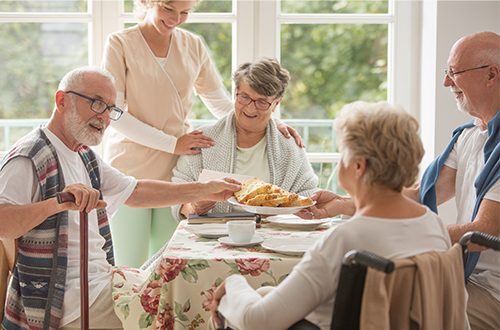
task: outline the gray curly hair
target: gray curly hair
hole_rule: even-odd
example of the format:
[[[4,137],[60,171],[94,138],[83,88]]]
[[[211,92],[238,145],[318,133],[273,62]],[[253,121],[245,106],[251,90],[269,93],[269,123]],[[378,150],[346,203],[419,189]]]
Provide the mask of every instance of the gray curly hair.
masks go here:
[[[233,80],[237,89],[243,81],[249,84],[251,88],[261,95],[281,97],[284,93],[290,79],[290,75],[288,71],[282,67],[276,59],[272,58],[263,58],[254,62],[250,62],[240,65],[233,75]]]

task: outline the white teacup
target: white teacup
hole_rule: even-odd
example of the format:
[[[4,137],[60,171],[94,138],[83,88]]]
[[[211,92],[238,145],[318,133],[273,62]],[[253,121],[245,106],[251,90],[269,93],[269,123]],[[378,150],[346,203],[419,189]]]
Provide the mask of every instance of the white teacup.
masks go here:
[[[227,222],[228,233],[230,240],[236,243],[250,243],[255,232],[256,225],[255,221],[245,220],[237,220],[235,221],[231,221]]]

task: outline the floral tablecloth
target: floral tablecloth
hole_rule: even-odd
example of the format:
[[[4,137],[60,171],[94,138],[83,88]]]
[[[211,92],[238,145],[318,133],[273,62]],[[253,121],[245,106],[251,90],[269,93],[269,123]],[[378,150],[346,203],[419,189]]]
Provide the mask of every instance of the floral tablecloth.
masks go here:
[[[221,244],[215,239],[200,238],[186,230],[187,222],[183,221],[179,225],[171,240],[161,256],[146,270],[126,268],[116,268],[113,273],[113,297],[116,313],[122,321],[125,329],[206,329],[210,315],[208,305],[214,289],[228,276],[234,274],[243,274],[254,288],[270,285],[274,286],[280,283],[298,262],[300,257],[278,254],[259,246],[241,248],[229,247]],[[265,224],[255,232],[267,239],[275,237],[292,237],[305,238],[318,237],[329,227],[325,225],[314,231],[297,231],[283,230]]]

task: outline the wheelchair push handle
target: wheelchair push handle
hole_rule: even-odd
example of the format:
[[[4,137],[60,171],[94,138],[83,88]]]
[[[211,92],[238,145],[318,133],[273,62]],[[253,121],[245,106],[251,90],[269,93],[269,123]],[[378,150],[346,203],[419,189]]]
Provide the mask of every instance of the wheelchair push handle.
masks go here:
[[[487,248],[490,248],[496,251],[500,251],[500,238],[492,235],[487,234],[480,232],[468,232],[463,235],[459,241],[464,249],[470,243],[477,244]]]
[[[385,273],[391,273],[394,269],[394,262],[388,259],[379,256],[373,253],[366,251],[358,251],[354,250],[347,253],[344,258],[344,264],[358,264],[376,269]]]

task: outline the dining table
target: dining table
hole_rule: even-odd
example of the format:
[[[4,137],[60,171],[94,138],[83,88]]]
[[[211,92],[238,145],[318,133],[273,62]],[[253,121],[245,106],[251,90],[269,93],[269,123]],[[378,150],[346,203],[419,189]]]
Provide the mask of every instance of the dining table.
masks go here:
[[[301,242],[311,245],[327,230],[338,223],[333,219],[327,219],[324,223],[312,229],[308,227],[291,228],[263,221],[256,230],[256,235],[262,243],[249,246],[233,246],[222,243],[216,238],[201,235],[185,220],[180,222],[172,238],[156,257],[140,269],[121,267],[114,267],[112,274],[112,287],[115,312],[122,321],[124,329],[206,329],[210,320],[210,310],[209,305],[215,289],[229,276],[235,274],[242,274],[254,289],[265,286],[276,286],[283,281],[301,259],[302,254],[300,249],[296,251],[285,248]],[[289,242],[290,244],[274,244],[277,242]],[[286,246],[276,250],[275,246]]]

